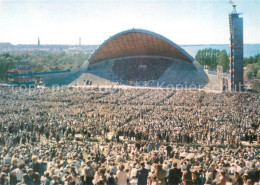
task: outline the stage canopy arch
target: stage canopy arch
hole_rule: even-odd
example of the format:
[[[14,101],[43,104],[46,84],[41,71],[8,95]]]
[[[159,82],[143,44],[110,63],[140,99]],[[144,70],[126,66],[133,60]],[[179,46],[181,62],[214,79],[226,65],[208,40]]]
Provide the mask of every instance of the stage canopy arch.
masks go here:
[[[98,47],[90,57],[89,60],[90,64],[91,64],[117,58],[136,56],[157,56],[174,58],[190,63],[191,63],[195,60],[188,53],[179,46],[173,42],[163,36],[153,32],[147,30],[137,29],[130,29],[132,30],[127,30],[119,33],[111,37]]]

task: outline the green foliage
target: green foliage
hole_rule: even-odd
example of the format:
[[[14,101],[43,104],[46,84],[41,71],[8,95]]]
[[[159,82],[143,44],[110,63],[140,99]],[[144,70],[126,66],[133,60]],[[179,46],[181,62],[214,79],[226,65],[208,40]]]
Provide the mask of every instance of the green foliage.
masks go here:
[[[260,54],[257,55],[253,57],[252,56],[248,58],[244,58],[244,65],[246,68],[245,72],[245,76],[247,80],[250,79],[256,78],[260,79]]]
[[[247,71],[246,74],[246,78],[248,79],[252,79],[253,78],[253,74],[252,71]]]
[[[246,65],[246,68],[245,73],[246,79],[260,78],[260,61],[255,60],[255,63],[249,64]],[[259,55],[256,56],[254,58],[258,59],[256,58],[259,58]]]
[[[247,66],[249,64],[253,64],[260,63],[260,54],[257,55],[253,57],[251,56],[248,58],[244,58],[244,66]]]
[[[206,49],[199,50],[196,55],[195,57],[196,61],[197,61],[204,67],[208,67],[209,70],[216,70],[218,63],[217,64],[217,59],[220,53],[220,50],[210,48],[206,48]]]
[[[81,53],[75,54],[67,54],[63,52],[61,53],[52,53],[40,54],[33,57],[29,60],[32,64],[35,67],[36,71],[42,72],[43,71],[51,71],[69,69],[74,68],[78,68],[85,62],[88,57],[89,56]]]
[[[227,53],[226,50],[222,50],[219,55],[216,61],[218,65],[219,65],[223,67],[223,72],[227,72],[229,69],[229,58]]]
[[[252,85],[252,90],[253,90],[260,93],[260,81],[256,80],[255,79]]]
[[[0,55],[0,80],[6,80],[7,78],[7,73],[8,69],[15,67],[15,65],[19,62],[27,61],[28,62],[32,64],[36,71],[37,72],[43,72],[59,70],[63,70],[67,69],[78,68],[86,61],[89,56],[89,54],[78,53],[76,54],[67,54],[64,52],[60,53],[35,53],[31,55],[33,56],[29,56],[25,54],[17,55],[13,55],[8,53]]]
[[[7,73],[8,69],[9,69],[15,66],[15,65],[20,59],[9,54],[10,53],[6,53],[1,55],[0,56],[0,80],[6,80],[7,78]]]

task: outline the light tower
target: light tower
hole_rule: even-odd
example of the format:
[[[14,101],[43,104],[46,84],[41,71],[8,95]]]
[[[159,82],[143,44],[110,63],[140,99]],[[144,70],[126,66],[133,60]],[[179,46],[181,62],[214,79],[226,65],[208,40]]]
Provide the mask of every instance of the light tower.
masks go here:
[[[81,37],[79,37],[79,46],[81,46]]]
[[[236,4],[232,2],[233,10],[231,14],[229,14],[230,35],[230,66],[231,72],[230,70],[231,78],[231,90],[234,91],[241,91],[243,88],[243,18],[239,17],[240,14],[236,12]]]

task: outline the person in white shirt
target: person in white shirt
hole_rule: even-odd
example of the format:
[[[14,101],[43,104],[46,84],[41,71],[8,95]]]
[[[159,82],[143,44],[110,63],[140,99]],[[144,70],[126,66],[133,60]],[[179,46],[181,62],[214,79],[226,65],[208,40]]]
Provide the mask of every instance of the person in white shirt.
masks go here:
[[[127,185],[127,183],[128,177],[127,172],[124,171],[124,167],[125,168],[123,164],[121,164],[119,168],[119,172],[118,170],[117,175],[118,185]]]

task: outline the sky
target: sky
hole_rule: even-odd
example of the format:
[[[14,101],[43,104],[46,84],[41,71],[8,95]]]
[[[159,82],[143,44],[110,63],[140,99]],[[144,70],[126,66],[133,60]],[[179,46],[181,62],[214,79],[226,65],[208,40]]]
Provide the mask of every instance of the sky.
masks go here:
[[[102,43],[111,36],[119,32],[130,29],[137,28],[149,30],[160,34],[171,40],[177,44],[229,44],[229,25],[228,14],[233,10],[229,0],[0,0],[0,42],[9,42],[13,44],[37,44],[38,36],[40,37],[41,44],[78,44],[80,36],[82,45],[98,45]],[[260,0],[233,0],[237,5],[237,12],[241,13],[244,20],[244,43],[260,43]]]

